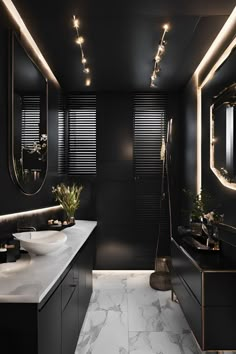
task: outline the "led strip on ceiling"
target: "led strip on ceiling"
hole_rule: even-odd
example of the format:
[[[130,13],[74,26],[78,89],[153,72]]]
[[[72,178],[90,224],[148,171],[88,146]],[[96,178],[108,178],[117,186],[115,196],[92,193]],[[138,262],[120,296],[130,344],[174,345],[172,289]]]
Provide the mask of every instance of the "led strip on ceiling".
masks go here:
[[[56,78],[48,64],[37,45],[26,26],[22,18],[11,0],[2,0],[2,1],[13,19],[16,24],[20,30],[21,35],[22,35],[34,53],[45,70],[47,74],[49,79],[50,79],[58,86],[60,86],[57,79]]]

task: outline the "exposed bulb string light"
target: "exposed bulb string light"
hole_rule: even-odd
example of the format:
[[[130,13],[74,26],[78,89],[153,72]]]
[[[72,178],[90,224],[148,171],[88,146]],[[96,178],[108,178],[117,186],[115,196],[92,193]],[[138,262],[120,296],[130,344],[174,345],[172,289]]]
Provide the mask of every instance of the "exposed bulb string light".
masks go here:
[[[154,60],[154,64],[152,73],[151,78],[150,87],[155,88],[157,87],[155,83],[156,80],[159,74],[161,69],[160,67],[160,63],[165,50],[166,43],[165,38],[166,33],[169,31],[169,26],[168,24],[164,24],[163,27],[163,33],[160,41],[158,47]]]
[[[83,46],[84,42],[84,38],[79,34],[79,27],[80,25],[79,20],[74,14],[73,17],[73,27],[75,28],[76,32],[76,43],[79,45],[81,53],[81,62],[83,67],[83,71],[87,76],[90,72],[90,70],[88,66],[87,65],[87,60],[84,53]],[[91,82],[91,78],[87,77],[86,76],[85,84],[86,86],[90,86]]]

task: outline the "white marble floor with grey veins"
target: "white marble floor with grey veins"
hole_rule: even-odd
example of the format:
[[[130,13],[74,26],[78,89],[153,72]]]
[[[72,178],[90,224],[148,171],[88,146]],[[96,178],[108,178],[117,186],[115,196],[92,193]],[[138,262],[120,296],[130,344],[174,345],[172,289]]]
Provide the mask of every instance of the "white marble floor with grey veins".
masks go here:
[[[75,354],[200,354],[201,352],[197,346],[182,312],[178,304],[171,301],[170,291],[164,292],[152,290],[149,285],[149,278],[150,272],[146,271],[141,272],[126,272],[118,271],[102,272],[96,271],[93,276],[94,289],[86,317],[79,338]]]

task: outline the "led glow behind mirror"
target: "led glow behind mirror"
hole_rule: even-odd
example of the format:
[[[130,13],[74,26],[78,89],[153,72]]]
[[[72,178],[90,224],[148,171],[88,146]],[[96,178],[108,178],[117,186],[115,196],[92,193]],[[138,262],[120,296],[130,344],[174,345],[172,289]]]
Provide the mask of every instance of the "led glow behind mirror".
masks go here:
[[[210,109],[210,167],[216,176],[224,186],[232,189],[236,189],[236,118],[235,109],[236,99],[235,101],[236,84],[233,84],[218,95],[214,103]]]

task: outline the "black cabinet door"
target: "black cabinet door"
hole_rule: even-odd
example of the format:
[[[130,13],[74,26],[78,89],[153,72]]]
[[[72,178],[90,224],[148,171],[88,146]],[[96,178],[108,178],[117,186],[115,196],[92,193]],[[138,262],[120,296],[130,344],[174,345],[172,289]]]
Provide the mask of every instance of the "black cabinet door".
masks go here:
[[[79,295],[78,293],[79,299],[79,325],[80,329],[81,329],[85,316],[89,303],[92,291],[92,279],[93,261],[94,257],[93,256],[93,252],[94,240],[91,238],[87,240],[87,241],[83,247],[80,251],[79,256],[77,259],[77,265],[79,272]]]
[[[21,303],[0,303],[0,311],[1,315],[0,320],[0,339],[1,343],[0,348],[0,353],[3,354],[38,354],[37,347],[37,312],[38,314],[37,304]]]
[[[68,303],[77,285],[78,280],[75,281],[74,272],[75,274],[75,266],[74,264],[63,280],[62,283],[61,288],[62,286],[62,310],[63,312]]]
[[[94,262],[95,230],[80,250],[78,255],[73,266],[74,280],[78,285],[78,292],[79,322],[79,330],[81,329],[84,319],[88,306],[92,292],[92,274]]]
[[[38,354],[61,354],[61,286],[59,286],[44,306],[39,312],[38,317],[38,349],[39,347]]]
[[[64,309],[62,313],[62,354],[74,354],[78,338],[79,332],[79,325],[78,314],[79,316],[78,307],[79,300],[78,297],[78,287],[76,287],[69,301]]]

